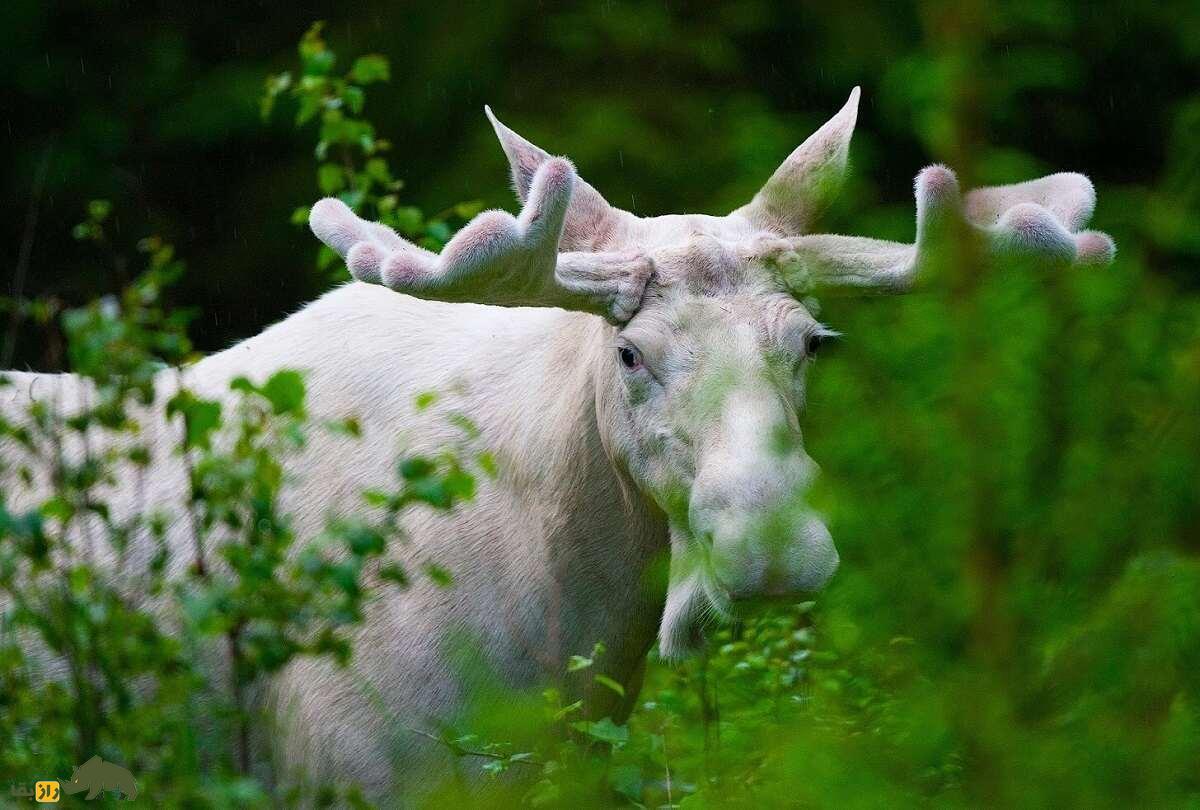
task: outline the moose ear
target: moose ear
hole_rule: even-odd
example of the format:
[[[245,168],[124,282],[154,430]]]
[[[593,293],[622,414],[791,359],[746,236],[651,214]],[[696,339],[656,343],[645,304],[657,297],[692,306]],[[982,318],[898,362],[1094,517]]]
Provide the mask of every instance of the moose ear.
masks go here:
[[[757,227],[785,237],[801,235],[811,227],[815,219],[840,190],[845,177],[849,146],[856,122],[860,89],[855,87],[841,110],[793,151],[750,202],[732,214],[744,217]]]
[[[632,215],[611,206],[597,190],[581,178],[577,178],[565,222],[559,249],[563,251],[583,251],[604,249],[619,220]],[[521,203],[527,202],[532,181],[538,169],[552,157],[549,153],[525,139],[497,119],[489,106],[485,106],[485,112],[493,127],[510,164],[512,184]]]

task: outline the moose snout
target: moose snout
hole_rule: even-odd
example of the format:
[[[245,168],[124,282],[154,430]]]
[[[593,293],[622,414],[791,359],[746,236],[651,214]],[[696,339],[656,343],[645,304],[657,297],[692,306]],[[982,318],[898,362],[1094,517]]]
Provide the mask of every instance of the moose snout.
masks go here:
[[[810,510],[794,502],[797,498],[743,499],[708,498],[703,495],[693,501],[690,511],[693,533],[709,541],[709,571],[715,585],[731,600],[791,596],[822,589],[838,568],[839,558],[831,534],[822,520]]]
[[[807,496],[818,475],[818,467],[803,449],[801,438],[781,398],[766,386],[739,390],[729,394],[723,405],[721,427],[710,444],[702,449],[689,500],[688,513],[691,532],[706,552],[708,583],[718,591],[710,596],[735,600],[769,596],[787,596],[822,589],[837,568],[838,558],[829,530],[807,502]]]
[[[837,569],[839,558],[830,533],[824,523],[814,516],[807,516],[789,531],[774,528],[763,530],[732,533],[720,532],[712,536],[711,571],[716,583],[730,599],[735,601],[767,597],[787,597],[820,590],[826,585]]]

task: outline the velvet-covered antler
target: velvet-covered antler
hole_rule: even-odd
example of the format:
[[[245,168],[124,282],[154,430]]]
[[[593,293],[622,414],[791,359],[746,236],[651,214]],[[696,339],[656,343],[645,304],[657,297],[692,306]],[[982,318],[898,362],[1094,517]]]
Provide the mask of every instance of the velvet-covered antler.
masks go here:
[[[573,166],[564,158],[547,158],[536,168],[523,196],[525,205],[517,217],[498,209],[481,213],[456,234],[439,255],[408,242],[383,225],[358,218],[343,202],[334,198],[322,199],[312,209],[309,222],[314,233],[345,260],[355,279],[382,285],[417,297],[455,302],[472,302],[508,306],[553,306],[596,313],[616,322],[624,322],[636,311],[653,264],[642,252],[557,252],[577,179]]]
[[[802,234],[809,230],[816,219],[840,191],[846,175],[850,142],[856,123],[861,88],[855,87],[840,111],[809,137],[785,159],[751,201],[732,213],[733,217],[744,217],[757,228],[786,236]]]
[[[763,252],[778,268],[789,288],[798,294],[824,290],[840,290],[853,293],[895,293],[908,291],[920,283],[930,258],[949,240],[967,233],[981,253],[993,255],[1032,255],[1063,263],[1100,264],[1111,262],[1116,250],[1111,237],[1099,232],[1078,230],[1089,220],[1096,200],[1092,183],[1082,174],[1061,173],[1018,184],[976,189],[963,198],[953,171],[936,164],[923,170],[916,178],[916,241],[912,245],[876,239],[828,234],[814,234],[769,241]]]
[[[744,243],[746,258],[772,264],[787,287],[797,295],[836,290],[862,294],[905,292],[920,283],[933,258],[947,243],[966,235],[976,256],[1030,254],[1065,263],[1106,263],[1116,251],[1108,235],[1083,229],[1095,205],[1092,183],[1081,174],[1061,173],[1023,183],[975,190],[963,197],[954,173],[942,166],[926,167],[915,180],[917,225],[914,245],[853,236],[805,233],[843,181],[860,95],[856,87],[840,111],[795,150],[750,202],[723,218],[666,216],[641,219],[611,206],[598,191],[578,178],[568,160],[552,157],[488,114],[510,163],[514,186],[524,207],[517,218],[503,211],[484,211],[462,229],[438,255],[408,242],[384,226],[362,220],[338,199],[324,199],[313,207],[309,222],[316,235],[343,257],[355,278],[423,298],[513,306],[554,306],[596,313],[618,324],[629,320],[639,307],[654,264],[640,248],[663,249],[701,233]]]

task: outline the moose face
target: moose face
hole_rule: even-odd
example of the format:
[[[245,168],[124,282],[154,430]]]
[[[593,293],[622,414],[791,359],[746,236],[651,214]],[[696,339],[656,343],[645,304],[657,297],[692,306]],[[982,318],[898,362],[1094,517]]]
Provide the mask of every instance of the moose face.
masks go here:
[[[822,341],[833,334],[772,278],[768,268],[738,245],[699,235],[680,247],[654,253],[656,278],[647,286],[640,309],[615,336],[613,349],[604,357],[615,369],[615,398],[608,431],[613,450],[643,492],[656,501],[668,517],[672,548],[671,577],[659,644],[663,654],[674,655],[692,647],[704,616],[727,613],[731,601],[761,596],[791,595],[821,588],[837,567],[838,558],[828,531],[805,498],[817,469],[803,449],[798,417],[804,406],[805,373]]]
[[[1111,238],[1081,229],[1094,208],[1094,189],[1082,174],[1062,173],[1019,184],[978,189],[963,197],[953,172],[935,164],[916,176],[916,241],[912,244],[810,232],[817,217],[841,186],[857,112],[857,87],[843,108],[789,156],[750,202],[726,216],[676,215],[641,218],[613,207],[562,158],[554,158],[489,115],[511,166],[513,183],[524,206],[518,217],[499,211],[482,212],[436,255],[402,239],[387,227],[361,220],[339,199],[321,200],[311,210],[313,233],[343,257],[355,278],[423,298],[501,305],[551,306],[597,314],[611,323],[597,376],[600,429],[615,460],[666,514],[670,525],[672,556],[667,601],[659,636],[662,653],[675,656],[690,648],[702,619],[740,599],[813,590],[827,582],[839,561],[828,531],[806,502],[816,467],[804,451],[797,419],[804,402],[804,374],[822,340],[833,333],[818,323],[804,302],[826,292],[893,294],[914,288],[950,242],[956,255],[988,260],[1003,253],[1037,257],[1056,265],[1106,263],[1115,253]]]

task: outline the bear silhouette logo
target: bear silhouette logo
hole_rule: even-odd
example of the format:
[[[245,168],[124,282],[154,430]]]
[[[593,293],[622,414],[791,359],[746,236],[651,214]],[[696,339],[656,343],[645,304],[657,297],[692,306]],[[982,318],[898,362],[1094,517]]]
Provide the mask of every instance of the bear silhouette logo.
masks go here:
[[[124,767],[104,761],[97,754],[75,769],[70,780],[60,780],[62,792],[68,795],[87,790],[84,800],[94,800],[103,791],[119,791],[124,799],[131,800],[137,798],[138,792],[133,775]]]

